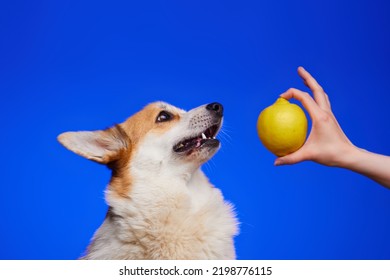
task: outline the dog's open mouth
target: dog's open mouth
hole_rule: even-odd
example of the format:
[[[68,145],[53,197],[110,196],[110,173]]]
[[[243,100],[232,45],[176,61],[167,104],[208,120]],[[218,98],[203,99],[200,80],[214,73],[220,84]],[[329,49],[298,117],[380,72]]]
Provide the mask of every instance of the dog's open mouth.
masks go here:
[[[189,138],[185,139],[177,144],[173,147],[173,150],[178,153],[189,152],[202,147],[204,146],[213,147],[217,147],[219,144],[219,140],[215,138],[219,130],[220,126],[219,124],[212,126],[208,128],[202,133],[198,136],[191,138]]]

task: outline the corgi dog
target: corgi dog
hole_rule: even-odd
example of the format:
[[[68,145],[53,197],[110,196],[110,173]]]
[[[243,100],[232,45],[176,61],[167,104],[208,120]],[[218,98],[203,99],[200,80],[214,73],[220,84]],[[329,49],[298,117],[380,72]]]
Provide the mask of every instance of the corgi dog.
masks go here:
[[[220,147],[220,141],[215,138],[221,128],[223,120],[223,106],[218,103],[207,104],[188,111],[184,111],[164,102],[156,102],[149,105],[123,122],[105,130],[69,132],[58,135],[59,142],[75,153],[98,163],[107,165],[113,173],[105,192],[105,199],[109,207],[104,221],[95,233],[82,259],[235,259],[234,237],[238,232],[238,224],[232,204],[225,201],[220,190],[212,185],[201,169],[201,165],[210,159]]]

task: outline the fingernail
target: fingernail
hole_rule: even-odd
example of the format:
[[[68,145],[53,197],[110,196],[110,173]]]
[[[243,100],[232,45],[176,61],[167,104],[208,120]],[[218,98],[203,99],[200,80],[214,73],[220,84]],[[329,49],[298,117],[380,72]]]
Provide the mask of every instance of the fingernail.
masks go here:
[[[276,161],[275,159],[274,165],[277,166],[278,166],[282,165],[283,161],[279,159],[277,159]]]

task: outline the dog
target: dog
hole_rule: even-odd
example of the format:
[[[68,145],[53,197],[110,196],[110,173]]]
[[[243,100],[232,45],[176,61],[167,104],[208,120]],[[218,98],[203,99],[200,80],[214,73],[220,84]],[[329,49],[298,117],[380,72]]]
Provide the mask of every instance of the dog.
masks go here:
[[[188,111],[182,110],[164,102],[156,102],[150,104],[123,122],[104,130],[90,131],[66,132],[58,135],[58,141],[68,149],[83,157],[107,166],[113,172],[105,193],[105,198],[108,205],[108,210],[104,221],[95,233],[85,253],[80,259],[156,259],[236,259],[234,238],[238,233],[238,223],[233,205],[225,201],[220,190],[212,185],[201,169],[202,164],[209,160],[220,147],[220,141],[215,138],[222,127],[224,107],[218,103],[207,104]]]

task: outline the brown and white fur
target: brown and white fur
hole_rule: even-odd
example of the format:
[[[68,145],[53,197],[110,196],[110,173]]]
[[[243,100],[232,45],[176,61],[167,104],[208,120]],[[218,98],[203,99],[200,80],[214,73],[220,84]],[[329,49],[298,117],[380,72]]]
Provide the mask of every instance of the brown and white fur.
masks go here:
[[[59,135],[58,139],[65,147],[86,158],[108,166],[112,171],[112,177],[105,193],[106,202],[110,207],[103,223],[94,235],[83,259],[235,259],[235,252],[233,238],[237,233],[237,222],[232,205],[224,201],[221,191],[212,185],[201,170],[201,165],[211,158],[220,147],[220,142],[215,137],[221,128],[223,116],[223,106],[217,102],[195,108],[187,112],[163,102],[157,102],[149,105],[122,123],[105,130],[93,131],[67,132]]]

